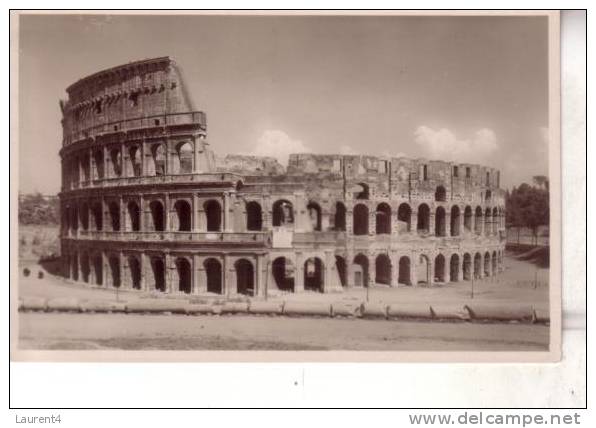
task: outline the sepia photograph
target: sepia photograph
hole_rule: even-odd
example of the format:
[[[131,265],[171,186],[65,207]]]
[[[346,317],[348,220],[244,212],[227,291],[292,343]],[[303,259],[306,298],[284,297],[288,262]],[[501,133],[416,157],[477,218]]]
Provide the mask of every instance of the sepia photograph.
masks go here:
[[[561,265],[559,101],[559,13],[550,11],[365,13],[269,12],[21,12],[11,20],[16,67],[11,77],[18,105],[12,140],[18,159],[13,175],[18,191],[18,217],[12,227],[18,243],[17,268],[11,276],[12,361],[126,361],[136,352],[134,359],[218,361],[559,361],[561,349]]]

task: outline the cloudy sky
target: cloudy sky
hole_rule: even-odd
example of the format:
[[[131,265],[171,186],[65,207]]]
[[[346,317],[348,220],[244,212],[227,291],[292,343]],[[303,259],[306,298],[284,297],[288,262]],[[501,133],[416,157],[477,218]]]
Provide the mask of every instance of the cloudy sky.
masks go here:
[[[287,159],[287,154],[297,152],[396,155],[481,163],[501,169],[503,186],[517,185],[537,174],[547,174],[548,85],[547,17],[325,17],[71,16],[21,16],[19,53],[20,189],[25,192],[57,193],[60,186],[60,164],[58,154],[61,144],[59,99],[65,97],[65,88],[76,80],[97,71],[134,60],[169,55],[181,66],[197,108],[207,112],[209,140],[216,153],[250,153]]]

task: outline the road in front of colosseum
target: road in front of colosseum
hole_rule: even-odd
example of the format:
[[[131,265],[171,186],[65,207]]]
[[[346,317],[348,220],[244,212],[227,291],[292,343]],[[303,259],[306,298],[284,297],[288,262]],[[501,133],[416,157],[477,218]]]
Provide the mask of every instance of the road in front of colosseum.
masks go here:
[[[359,350],[444,351],[531,351],[548,350],[549,328],[542,325],[520,324],[483,324],[459,322],[420,322],[350,319],[304,318],[241,316],[133,315],[118,314],[21,313],[19,319],[20,336],[19,345],[20,349],[49,349],[72,350],[82,349],[119,350]]]

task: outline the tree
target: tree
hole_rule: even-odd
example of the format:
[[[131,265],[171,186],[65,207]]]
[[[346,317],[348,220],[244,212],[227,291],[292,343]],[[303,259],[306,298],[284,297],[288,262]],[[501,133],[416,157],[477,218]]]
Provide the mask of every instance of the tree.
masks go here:
[[[514,226],[518,228],[518,243],[519,241],[519,227],[526,227],[532,231],[533,243],[537,244],[537,239],[538,227],[549,224],[549,199],[548,180],[544,176],[537,180],[540,176],[534,178],[535,185],[532,186],[526,183],[521,184],[518,188],[514,187],[510,194],[506,194],[506,219],[508,227]]]
[[[25,225],[53,225],[58,224],[59,214],[59,200],[55,197],[45,197],[39,193],[33,194],[23,194],[19,195],[19,223]]]

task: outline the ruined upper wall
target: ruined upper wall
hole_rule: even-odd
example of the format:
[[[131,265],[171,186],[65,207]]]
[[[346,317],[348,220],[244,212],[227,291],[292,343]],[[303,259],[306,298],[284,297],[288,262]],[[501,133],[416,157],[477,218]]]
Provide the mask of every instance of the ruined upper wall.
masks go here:
[[[205,127],[205,115],[196,111],[184,84],[181,70],[168,56],[129,63],[98,72],[82,79],[67,88],[68,99],[62,103],[64,146],[83,138],[92,137],[97,134],[150,126],[161,126],[171,123],[189,123],[198,122]]]
[[[264,176],[281,175],[285,174],[285,169],[274,157],[267,157],[244,155],[236,155],[230,154],[223,157],[216,157],[216,169],[220,172],[230,172],[248,176]]]

